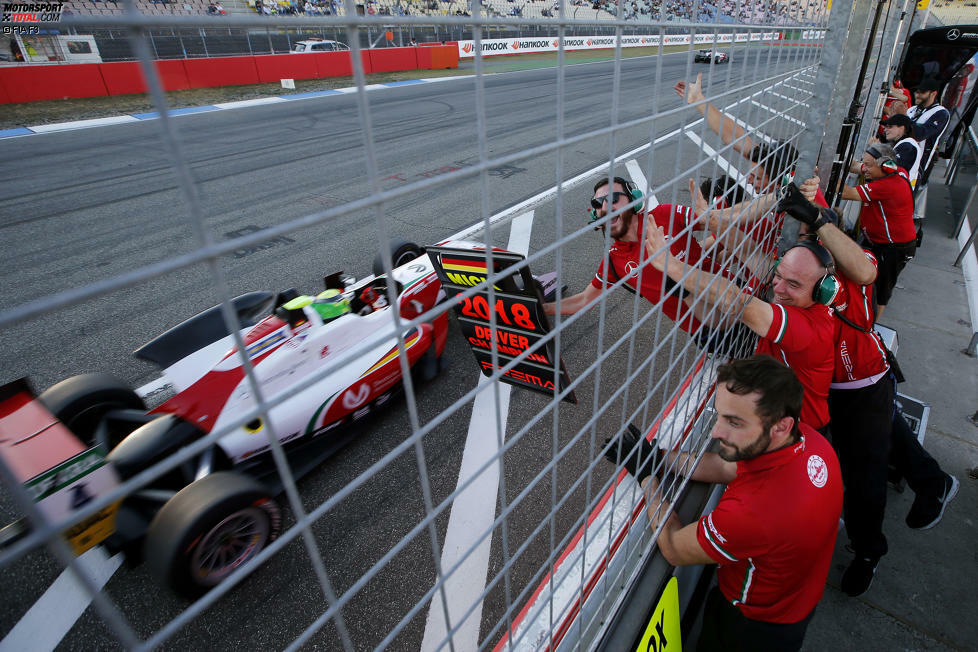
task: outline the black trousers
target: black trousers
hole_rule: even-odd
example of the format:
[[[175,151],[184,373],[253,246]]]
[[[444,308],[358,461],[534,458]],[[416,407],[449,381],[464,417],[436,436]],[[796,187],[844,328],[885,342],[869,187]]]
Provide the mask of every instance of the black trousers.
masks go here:
[[[814,609],[802,620],[796,623],[785,624],[760,621],[747,618],[739,610],[725,599],[718,587],[714,586],[708,595],[704,609],[702,631],[696,647],[697,652],[793,652],[801,649],[807,627],[814,613]]]
[[[892,433],[892,445],[890,455],[890,462],[905,479],[910,487],[916,494],[928,495],[939,494],[944,490],[945,475],[939,465],[920,444],[903,416],[894,406]]]
[[[885,508],[893,415],[894,385],[888,374],[871,386],[855,389],[831,389],[829,393],[829,406],[833,445],[839,458],[844,486],[843,512],[847,531],[852,546],[857,556],[878,558],[886,554],[888,547],[882,528]]]

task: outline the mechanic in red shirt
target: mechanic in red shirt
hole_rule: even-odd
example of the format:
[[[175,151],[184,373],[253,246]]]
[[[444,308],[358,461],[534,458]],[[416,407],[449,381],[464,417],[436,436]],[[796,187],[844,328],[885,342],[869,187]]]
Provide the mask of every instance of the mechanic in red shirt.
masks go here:
[[[697,522],[684,526],[658,491],[658,482],[652,474],[655,458],[651,442],[625,431],[620,448],[612,444],[605,456],[633,473],[645,491],[652,531],[660,530],[656,542],[665,559],[675,566],[716,563],[718,584],[707,597],[697,650],[800,650],[806,628],[822,595],[834,549],[842,503],[842,479],[834,450],[818,432],[799,420],[804,389],[790,369],[771,357],[756,355],[748,359],[735,360],[718,368],[715,402],[717,420],[710,435],[719,445],[717,452],[706,452],[690,475],[692,480],[728,484],[715,509]],[[692,461],[685,452],[668,452],[670,468],[686,469]]]
[[[879,560],[889,550],[882,529],[886,500],[889,458],[892,442],[896,463],[917,495],[906,521],[911,528],[930,528],[939,521],[947,504],[957,492],[958,480],[942,471],[937,463],[920,445],[899,413],[894,414],[894,384],[882,339],[873,329],[875,321],[872,296],[877,270],[876,259],[837,228],[838,213],[811,204],[819,179],[814,177],[805,182],[799,191],[792,183],[778,207],[801,222],[800,238],[817,238],[833,255],[841,288],[832,308],[841,322],[837,341],[835,367],[829,398],[833,444],[839,456],[846,491],[844,503],[845,521],[854,558],[842,576],[841,589],[852,597],[865,593],[872,583]]]
[[[696,217],[690,208],[680,205],[661,204],[642,212],[642,193],[629,180],[615,176],[610,191],[607,177],[595,183],[590,214],[592,221],[601,222],[600,229],[605,228],[604,219],[611,214],[607,223],[612,241],[608,254],[608,267],[601,261],[592,282],[581,292],[561,300],[560,314],[572,314],[592,306],[604,290],[625,278],[625,287],[639,294],[655,306],[661,304],[662,312],[695,338],[698,344],[710,350],[721,342],[730,347],[739,344],[739,333],[729,333],[701,323],[691,298],[671,280],[649,265],[644,253],[643,235],[647,219],[676,237],[670,248],[676,259],[699,265],[711,272],[729,278],[729,273],[705,256],[699,244],[692,236],[691,231],[697,228]],[[543,305],[546,314],[556,314],[556,303],[552,302]]]
[[[760,337],[756,352],[769,354],[788,365],[795,372],[805,389],[801,420],[824,434],[828,432],[829,416],[827,400],[834,366],[834,344],[838,325],[829,308],[837,283],[831,273],[832,260],[829,253],[814,243],[800,243],[787,251],[776,264],[772,283],[773,301],[767,302],[749,294],[724,279],[700,269],[691,271],[672,255],[663,229],[654,225],[645,233],[647,253],[656,269],[665,271],[671,279],[679,283],[707,306],[726,315],[738,315],[741,322]]]
[[[877,317],[881,316],[890,298],[898,276],[916,250],[916,231],[913,221],[914,201],[913,192],[907,172],[896,164],[896,155],[891,146],[879,144],[868,147],[857,170],[854,162],[852,172],[861,172],[868,181],[856,187],[842,186],[842,199],[862,201],[862,208],[859,218],[863,238],[879,263],[875,292],[878,308]]]

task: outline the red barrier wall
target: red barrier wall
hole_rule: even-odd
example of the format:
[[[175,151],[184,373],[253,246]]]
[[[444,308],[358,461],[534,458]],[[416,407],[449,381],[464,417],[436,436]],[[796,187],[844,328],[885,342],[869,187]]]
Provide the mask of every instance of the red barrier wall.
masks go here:
[[[144,81],[141,65],[137,62],[97,63],[108,95],[142,93],[147,92],[147,87]],[[155,61],[156,68],[165,91],[189,89],[190,87],[182,60]]]
[[[353,75],[350,52],[327,52],[322,53],[251,56],[185,60],[163,60],[154,62],[166,91],[206,87],[275,82],[282,78],[305,79]],[[139,64],[135,62],[18,66],[0,67],[0,104],[55,99],[102,96],[146,92],[146,87]],[[390,48],[360,51],[365,73],[419,69],[458,67],[457,47],[433,45],[429,47]]]
[[[192,87],[187,76],[183,60],[162,60],[156,62],[156,67],[160,75],[162,84],[165,91],[180,90],[188,89]]]
[[[366,50],[370,61],[370,72],[385,72],[409,70],[418,68],[418,62],[416,52],[418,48],[410,47],[404,48],[394,48],[374,49]]]
[[[4,67],[2,71],[3,83],[10,102],[24,102],[55,99],[104,96],[108,94],[98,68],[98,64],[70,64],[66,65],[49,65]]]
[[[311,79],[319,77],[315,55],[307,54],[299,54],[295,55],[261,55],[253,57],[254,59],[259,79],[262,83],[277,82],[282,79]]]
[[[315,53],[294,55],[315,60],[317,68],[317,78],[323,78],[341,76],[349,76],[353,74],[351,52],[324,52],[322,53]],[[365,71],[369,72],[368,60],[366,54],[362,52],[362,59],[364,62]]]
[[[200,59],[188,59],[183,62],[190,88],[211,87],[229,85],[259,84],[259,78],[255,62],[252,56],[244,57],[227,57]]]

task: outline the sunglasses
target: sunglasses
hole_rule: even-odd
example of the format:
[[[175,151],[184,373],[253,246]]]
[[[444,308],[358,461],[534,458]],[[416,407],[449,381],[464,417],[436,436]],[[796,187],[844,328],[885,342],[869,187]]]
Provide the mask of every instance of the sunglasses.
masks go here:
[[[607,200],[610,198],[612,205],[616,204],[622,197],[630,198],[629,194],[625,192],[614,192],[602,197],[593,197],[590,202],[591,206],[595,209],[601,209]]]

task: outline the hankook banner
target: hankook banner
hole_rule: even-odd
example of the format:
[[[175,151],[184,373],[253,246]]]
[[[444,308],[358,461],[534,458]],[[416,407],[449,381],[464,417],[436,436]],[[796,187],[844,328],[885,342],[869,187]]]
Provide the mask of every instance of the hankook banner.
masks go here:
[[[560,42],[558,36],[545,38],[531,38],[485,39],[481,41],[481,49],[484,56],[508,55],[526,53],[557,52]],[[772,41],[780,40],[782,36],[781,32],[749,33],[697,34],[693,42],[698,45],[727,44],[732,43]],[[616,47],[616,36],[583,36],[563,37],[564,50],[612,49]],[[627,35],[621,37],[621,47],[626,48],[658,46],[660,42],[660,35]],[[690,45],[692,37],[689,33],[664,36],[664,45]],[[475,43],[471,40],[458,41],[459,58],[471,58],[475,56]],[[806,33],[811,34],[810,38],[816,38],[814,30]],[[823,36],[820,32],[818,38]]]

